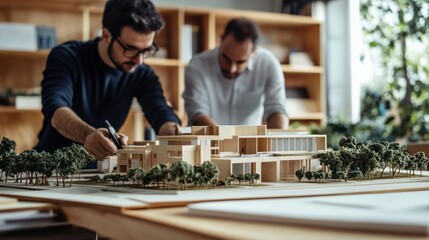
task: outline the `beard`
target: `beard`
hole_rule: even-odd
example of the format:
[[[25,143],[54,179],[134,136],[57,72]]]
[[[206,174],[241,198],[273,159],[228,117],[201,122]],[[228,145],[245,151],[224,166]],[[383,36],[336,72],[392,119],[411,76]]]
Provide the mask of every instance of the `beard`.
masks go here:
[[[237,78],[240,74],[240,72],[231,73],[227,70],[223,69],[221,69],[221,71],[224,77],[228,79],[233,79]]]
[[[113,56],[113,51],[112,44],[113,46],[113,42],[112,40],[109,44],[108,49],[108,55],[110,59],[116,68],[121,71],[128,74],[134,72],[137,66],[137,64],[136,63],[132,61],[128,61],[120,63],[119,61],[115,60],[115,58]]]
[[[119,67],[116,67],[120,70],[125,73],[130,73],[134,72],[137,66],[137,64],[136,63],[131,61],[126,61],[128,62],[118,63]]]

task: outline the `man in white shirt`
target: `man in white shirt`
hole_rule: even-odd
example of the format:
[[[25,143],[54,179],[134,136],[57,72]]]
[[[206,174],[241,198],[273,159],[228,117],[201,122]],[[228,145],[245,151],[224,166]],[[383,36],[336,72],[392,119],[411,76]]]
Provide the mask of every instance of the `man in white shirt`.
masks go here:
[[[257,46],[259,31],[255,22],[246,18],[235,18],[230,21],[225,28],[220,47],[196,55],[191,61],[185,71],[185,90],[183,94],[185,102],[185,107],[188,117],[188,125],[259,125],[266,121],[267,128],[287,128],[289,121],[286,111],[286,101],[284,76],[279,61],[267,50]]]

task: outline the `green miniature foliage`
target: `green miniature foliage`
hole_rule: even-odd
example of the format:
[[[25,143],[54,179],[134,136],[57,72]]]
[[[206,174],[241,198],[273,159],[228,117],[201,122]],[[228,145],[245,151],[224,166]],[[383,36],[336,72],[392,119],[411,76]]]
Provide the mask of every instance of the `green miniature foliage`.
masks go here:
[[[409,175],[417,169],[422,170],[426,169],[429,162],[428,158],[424,157],[424,153],[420,153],[413,156],[407,152],[407,147],[398,143],[389,143],[384,141],[378,142],[367,141],[355,142],[351,137],[342,139],[340,145],[343,145],[339,151],[329,151],[316,154],[315,157],[319,158],[320,164],[327,167],[333,179],[343,179],[347,180],[348,177],[353,178],[357,178],[368,176],[368,179],[371,179],[374,173],[381,171],[380,178],[383,178],[384,171],[388,166],[391,170],[392,178],[401,170],[407,170],[408,174]]]
[[[350,179],[355,179],[362,178],[363,176],[362,170],[361,172],[359,169],[355,169],[357,170],[352,170],[348,171],[348,174],[347,174]]]
[[[165,187],[165,181],[167,177],[169,170],[168,172],[168,168],[165,164],[161,163],[160,163],[152,167],[148,173],[152,177],[152,181],[156,182],[157,184],[158,189],[159,187],[159,183],[162,182]]]
[[[308,171],[305,173],[305,177],[309,180],[307,181],[311,181],[312,180],[314,176],[314,172],[310,171]]]
[[[260,181],[260,174],[252,172],[251,175],[252,173],[252,178],[255,182],[256,180],[256,184],[259,179]]]
[[[90,181],[98,183],[96,182],[98,182],[102,180],[103,179],[99,176],[101,175],[94,175],[96,176],[92,176],[90,179]]]
[[[127,173],[127,177],[132,180],[134,184],[138,183],[138,180],[144,178],[145,174],[144,170],[141,168],[130,168]]]
[[[239,182],[239,185],[241,185],[241,182],[245,180],[245,175],[243,174],[238,174],[236,177],[236,178]]]
[[[184,161],[178,161],[173,163],[170,169],[171,174],[172,178],[176,182],[180,184],[184,184],[186,190],[186,184],[192,179],[194,172],[193,166],[190,164]]]
[[[326,176],[325,173],[321,172],[314,172],[313,174],[316,182],[318,180],[320,183],[323,178],[324,180]]]
[[[205,161],[201,166],[201,175],[205,184],[215,179],[217,182],[217,179],[219,175],[219,170],[217,166],[211,162],[209,161]]]
[[[304,176],[305,174],[303,170],[301,169],[300,169],[296,171],[295,174],[297,177],[299,181],[300,183],[301,181],[301,180]],[[320,154],[322,154],[321,152]],[[319,157],[320,159],[320,156]]]

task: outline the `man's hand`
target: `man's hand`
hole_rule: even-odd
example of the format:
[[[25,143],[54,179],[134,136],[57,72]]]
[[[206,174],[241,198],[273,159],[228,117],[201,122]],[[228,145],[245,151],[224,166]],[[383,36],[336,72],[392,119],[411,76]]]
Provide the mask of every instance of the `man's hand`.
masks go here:
[[[162,136],[171,135],[179,135],[179,125],[175,122],[167,122],[163,124],[159,130],[158,135]]]
[[[285,114],[281,113],[274,113],[268,118],[267,123],[267,128],[270,129],[287,129],[289,125],[289,119]]]
[[[88,135],[85,139],[84,144],[84,148],[93,156],[98,160],[102,160],[109,156],[110,156],[116,153],[117,149],[115,145],[110,138],[108,132],[106,128],[99,128],[94,131]],[[128,137],[122,134],[118,133],[120,143],[123,145],[127,145]]]

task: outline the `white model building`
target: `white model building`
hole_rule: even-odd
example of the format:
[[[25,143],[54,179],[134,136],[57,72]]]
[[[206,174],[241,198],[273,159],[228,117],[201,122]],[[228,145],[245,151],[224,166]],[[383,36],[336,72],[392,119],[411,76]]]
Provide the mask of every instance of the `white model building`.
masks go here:
[[[264,124],[259,126],[192,126],[190,135],[159,136],[157,142],[145,142],[123,149],[118,150],[117,161],[117,168],[120,173],[125,173],[131,168],[140,167],[147,171],[158,163],[167,164],[182,160],[194,165],[199,165],[205,161],[211,161],[220,169],[219,180],[224,179],[232,174],[243,174],[253,172],[259,173],[263,182],[275,182],[283,180],[296,180],[295,171],[302,168],[304,171],[313,170],[318,167],[317,163],[312,165],[315,153],[326,150],[326,135],[319,135],[299,134],[285,130],[268,130]]]

